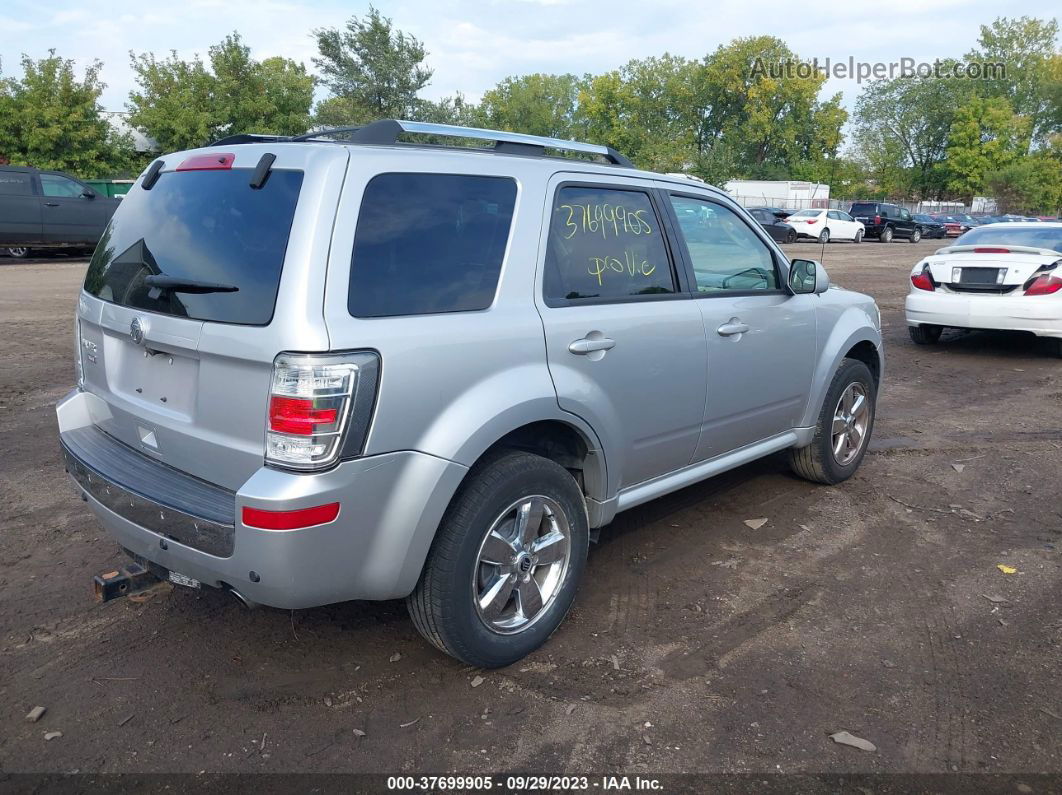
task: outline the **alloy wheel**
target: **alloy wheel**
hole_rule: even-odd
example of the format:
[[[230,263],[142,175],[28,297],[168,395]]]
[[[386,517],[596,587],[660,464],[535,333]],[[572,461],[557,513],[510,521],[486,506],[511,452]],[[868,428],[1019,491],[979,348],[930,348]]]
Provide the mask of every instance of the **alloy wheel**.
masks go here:
[[[840,466],[847,466],[857,457],[866,441],[870,418],[870,403],[865,386],[859,382],[853,382],[842,392],[834,411],[831,435],[831,445],[834,458]]]
[[[543,495],[530,495],[514,502],[495,519],[480,546],[473,575],[472,587],[477,613],[487,627],[498,634],[514,634],[526,630],[545,614],[561,589],[571,558],[571,531],[564,511],[556,501]]]

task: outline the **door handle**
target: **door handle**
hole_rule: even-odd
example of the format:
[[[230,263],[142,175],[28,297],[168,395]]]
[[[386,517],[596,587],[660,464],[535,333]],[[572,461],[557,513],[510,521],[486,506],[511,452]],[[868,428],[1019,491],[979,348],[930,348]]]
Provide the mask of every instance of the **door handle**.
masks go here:
[[[572,354],[581,355],[585,355],[599,351],[603,352],[612,349],[616,344],[614,340],[609,338],[602,337],[598,338],[584,338],[573,341],[567,348]]]
[[[52,207],[56,207],[60,206],[58,202],[44,202],[45,206]]]
[[[731,336],[749,332],[749,326],[743,323],[738,318],[732,318],[730,321],[720,326],[717,330],[718,334],[722,336]]]

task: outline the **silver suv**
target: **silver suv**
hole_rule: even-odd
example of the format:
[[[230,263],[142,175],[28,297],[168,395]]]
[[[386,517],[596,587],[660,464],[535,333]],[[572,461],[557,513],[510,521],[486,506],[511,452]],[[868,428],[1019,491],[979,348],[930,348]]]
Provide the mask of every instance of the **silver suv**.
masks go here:
[[[185,585],[223,587],[245,603],[297,609],[345,600],[406,598],[416,628],[438,648],[475,666],[505,666],[539,647],[560,624],[574,599],[592,535],[622,511],[763,456],[787,449],[797,475],[833,484],[852,476],[867,449],[883,367],[879,312],[870,297],[831,286],[819,263],[788,259],[749,215],[722,192],[697,181],[643,172],[608,147],[501,132],[386,120],[357,129],[297,137],[235,136],[203,149],[163,156],[140,176],[95,250],[77,308],[78,385],[56,409],[67,468],[101,523],[143,569]],[[435,140],[478,139],[479,147],[399,142],[425,133]]]

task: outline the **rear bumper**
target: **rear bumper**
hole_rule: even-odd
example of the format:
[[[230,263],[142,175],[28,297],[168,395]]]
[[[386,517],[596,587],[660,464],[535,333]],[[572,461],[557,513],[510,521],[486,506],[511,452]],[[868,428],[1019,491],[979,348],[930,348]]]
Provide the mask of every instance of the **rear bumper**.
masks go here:
[[[320,473],[294,473],[262,467],[233,494],[196,480],[206,491],[193,500],[174,487],[184,473],[144,470],[159,477],[136,480],[138,468],[164,466],[98,431],[84,421],[91,415],[83,403],[97,398],[75,390],[58,404],[60,435],[70,472],[102,525],[117,542],[133,554],[212,586],[234,588],[249,600],[274,607],[296,609],[355,599],[388,599],[405,597],[414,588],[439,522],[467,469],[453,462],[417,452],[403,451],[352,460]],[[341,514],[332,523],[291,531],[265,530],[244,526],[240,520],[243,506],[273,510],[293,510],[339,501]],[[205,542],[190,529],[197,520],[210,540],[231,533],[229,544]],[[86,453],[85,438],[95,438],[96,457]]]
[[[925,324],[959,328],[1007,330],[1031,332],[1039,336],[1062,338],[1062,301],[1055,295],[1038,297],[1020,296],[1015,297],[994,295],[988,296],[950,294],[941,292],[912,292],[906,298],[905,309],[907,324],[913,326]]]

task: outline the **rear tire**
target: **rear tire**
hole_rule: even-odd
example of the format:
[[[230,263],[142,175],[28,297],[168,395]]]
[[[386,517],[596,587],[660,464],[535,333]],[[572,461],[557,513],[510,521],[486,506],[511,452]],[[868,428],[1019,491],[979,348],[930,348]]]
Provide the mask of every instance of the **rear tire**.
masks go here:
[[[418,584],[406,602],[416,629],[439,650],[476,667],[493,668],[512,664],[541,646],[563,621],[573,601],[585,564],[590,537],[584,497],[573,476],[557,463],[539,456],[511,450],[502,451],[475,465],[448,508],[435,537]],[[554,545],[534,542],[567,534],[562,553]],[[562,554],[562,563],[547,561]],[[528,531],[521,534],[521,516]]]
[[[31,252],[31,249],[27,247],[13,247],[5,249],[8,256],[13,258],[22,259],[29,257]]]
[[[883,243],[891,243],[893,238],[893,231],[891,227],[886,227],[880,234],[879,241]]]
[[[845,358],[836,372],[823,402],[812,443],[806,447],[790,450],[789,459],[792,472],[809,481],[832,485],[848,479],[858,468],[868,448],[876,412],[876,387],[872,373],[863,361]],[[864,402],[860,405],[865,414],[859,415],[860,407],[851,412],[840,402],[850,391],[855,395],[861,394]],[[858,446],[854,448],[847,446],[845,437],[854,432],[853,426],[859,427]],[[849,414],[860,416],[858,423],[847,422]],[[834,453],[839,445],[843,454]]]
[[[817,239],[820,244],[827,244],[830,240],[830,233],[828,228],[824,228],[819,235]]]
[[[919,326],[908,326],[909,335],[914,343],[920,345],[935,345],[939,340],[943,330],[943,326],[923,324]]]
[[[910,238],[910,243],[918,243],[921,239],[922,235],[921,230],[916,228],[912,234]]]
[[[796,231],[791,229],[787,232],[786,237],[784,242],[788,244],[792,244],[796,242],[798,237]]]

